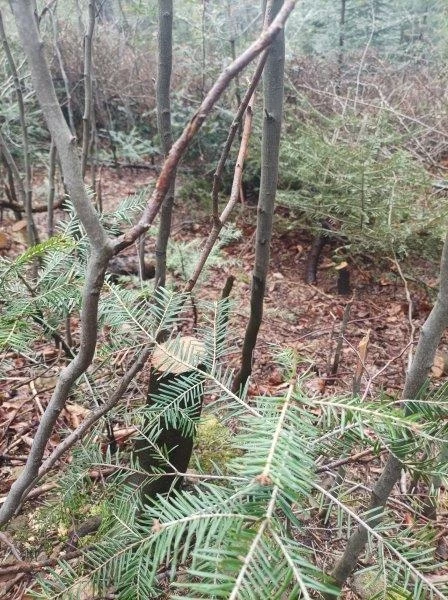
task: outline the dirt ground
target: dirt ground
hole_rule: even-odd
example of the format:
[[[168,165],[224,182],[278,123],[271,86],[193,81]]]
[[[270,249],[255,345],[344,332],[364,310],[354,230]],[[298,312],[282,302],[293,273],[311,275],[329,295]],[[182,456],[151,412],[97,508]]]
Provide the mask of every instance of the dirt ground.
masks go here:
[[[254,358],[254,368],[250,394],[274,394],[284,383],[273,358],[274,353],[281,348],[292,348],[305,359],[304,368],[310,373],[305,384],[311,394],[351,393],[357,366],[362,374],[361,391],[373,396],[381,389],[398,398],[402,389],[409,351],[423,321],[431,309],[437,289],[437,265],[423,260],[398,266],[393,261],[364,258],[355,260],[350,264],[352,296],[337,296],[336,285],[337,276],[330,247],[324,250],[315,287],[305,284],[303,274],[311,237],[300,228],[299,218],[293,218],[283,209],[277,209],[275,217],[270,272],[265,303],[265,312]],[[47,402],[58,371],[57,353],[49,342],[33,349],[33,356],[19,355],[13,357],[13,367],[0,376],[0,497],[4,497],[23,465],[41,414]],[[242,235],[222,250],[224,257],[222,266],[213,268],[206,280],[194,292],[198,298],[219,299],[227,276],[232,275],[236,278],[231,294],[234,304],[231,329],[240,349],[249,313],[250,283],[254,252],[256,209],[249,205],[240,205],[236,212],[236,224]],[[150,184],[154,178],[154,171],[102,169],[102,197],[105,210],[112,210],[122,198]],[[173,230],[176,240],[205,239],[211,226],[210,216],[203,207],[178,200],[174,215]],[[5,213],[0,224],[0,255],[13,256],[24,250],[23,230]],[[5,590],[4,598],[26,598],[26,577],[12,584],[12,577],[0,577],[0,591]],[[330,375],[345,308],[350,301],[351,307],[336,375]],[[82,410],[65,411],[61,427],[75,428],[83,416]],[[34,374],[41,375],[45,364],[46,389],[33,380]],[[45,230],[45,212],[37,216],[40,230]],[[238,367],[239,349],[231,356],[232,366]],[[381,467],[379,459],[370,464],[374,474]],[[438,382],[445,382],[444,373],[436,373]],[[412,319],[409,318],[409,297],[412,302]],[[367,336],[367,353],[361,357]],[[135,247],[125,251],[135,256]],[[147,252],[151,253],[152,244],[149,240]]]

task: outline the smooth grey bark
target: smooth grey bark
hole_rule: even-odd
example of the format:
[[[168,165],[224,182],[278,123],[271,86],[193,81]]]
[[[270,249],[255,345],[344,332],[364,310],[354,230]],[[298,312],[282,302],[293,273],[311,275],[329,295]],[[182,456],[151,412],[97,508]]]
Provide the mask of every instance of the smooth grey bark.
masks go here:
[[[276,38],[270,48],[263,75],[264,111],[262,140],[261,175],[259,198],[258,202],[255,259],[252,281],[249,321],[246,330],[243,345],[241,367],[235,378],[233,385],[234,390],[240,389],[246,382],[252,371],[252,358],[262,320],[265,289],[269,265],[273,215],[277,188],[279,152],[283,105],[284,72],[285,52],[284,32],[282,31]],[[266,22],[270,23],[283,6],[283,0],[275,0],[266,7]]]
[[[54,230],[54,210],[55,188],[56,159],[56,149],[55,145],[52,140],[51,142],[49,154],[49,166],[48,179],[49,183],[48,204],[47,227],[47,234],[49,238],[53,236]]]
[[[164,156],[168,154],[173,143],[171,123],[171,108],[170,95],[172,64],[172,37],[173,15],[173,0],[159,0],[158,27],[158,68],[156,92],[158,130]],[[174,201],[175,179],[176,173],[174,171],[170,187],[162,204],[156,246],[156,259],[155,288],[165,286],[166,276],[166,258],[168,241],[171,231],[172,212]]]
[[[170,186],[171,177],[189,145],[215,104],[235,75],[250,63],[282,33],[286,21],[296,4],[296,0],[286,0],[282,9],[269,27],[230,65],[221,73],[196,113],[187,125],[165,160],[153,192],[137,224],[113,242],[108,237],[86,193],[76,142],[65,120],[58,102],[33,11],[33,0],[10,0],[19,35],[30,69],[32,82],[44,117],[59,155],[62,176],[76,211],[89,239],[91,252],[86,271],[86,280],[82,296],[80,345],[78,354],[69,365],[61,371],[56,387],[39,425],[24,469],[12,487],[0,511],[0,528],[13,516],[38,476],[46,446],[58,417],[65,404],[74,383],[88,368],[92,362],[96,346],[98,322],[98,302],[107,266],[112,255],[118,253],[138,239],[151,225]]]
[[[69,126],[72,133],[75,134],[75,125],[72,106],[72,100],[70,88],[70,83],[66,72],[61,50],[60,41],[59,42],[58,24],[56,14],[53,15],[53,11],[49,10],[50,19],[52,26],[54,47],[64,85],[66,97],[66,106]]]
[[[82,154],[81,165],[83,179],[85,176],[91,140],[92,126],[92,48],[95,19],[95,0],[90,0],[88,6],[88,23],[86,32],[84,38],[84,106],[83,121]]]
[[[32,0],[11,0],[11,5],[14,15],[21,43],[26,55],[34,88],[45,119],[57,149],[60,159],[65,182],[78,215],[87,233],[91,246],[91,254],[87,266],[86,281],[83,292],[81,312],[81,327],[79,352],[70,364],[61,371],[53,394],[40,422],[24,469],[13,485],[0,511],[0,526],[6,523],[13,515],[19,506],[26,492],[33,483],[41,465],[45,449],[57,419],[65,404],[73,384],[87,369],[92,362],[96,346],[98,323],[98,302],[106,268],[112,253],[113,248],[95,212],[85,191],[75,139],[72,135],[62,113],[58,102],[34,15]]]
[[[23,92],[18,72],[9,45],[4,28],[2,15],[0,11],[0,37],[7,60],[13,79],[19,111],[19,118],[21,127],[25,177],[22,184],[22,179],[19,174],[20,184],[23,188],[23,201],[27,222],[27,230],[28,244],[31,246],[39,242],[38,233],[35,224],[32,212],[32,190],[31,161],[28,137],[28,130]]]
[[[431,312],[422,327],[413,360],[406,377],[402,398],[406,401],[416,399],[421,389],[425,383],[441,338],[448,325],[448,235],[444,243],[442,254],[440,270],[440,286],[437,300]],[[368,509],[369,515],[365,520],[370,527],[374,527],[379,524],[385,506],[394,486],[399,480],[403,466],[402,462],[394,455],[390,454],[382,473],[373,489]],[[332,576],[336,584],[341,587],[356,566],[359,556],[363,551],[368,539],[368,533],[365,527],[359,526],[349,539],[344,553],[332,572]],[[409,415],[409,408],[405,407],[405,413]]]

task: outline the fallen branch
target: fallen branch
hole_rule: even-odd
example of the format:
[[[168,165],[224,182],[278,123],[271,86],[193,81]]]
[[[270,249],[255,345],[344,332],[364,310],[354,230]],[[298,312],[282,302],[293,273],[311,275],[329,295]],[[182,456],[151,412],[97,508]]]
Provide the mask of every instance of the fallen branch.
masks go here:
[[[25,211],[23,207],[17,204],[10,202],[0,201],[0,209],[7,209],[21,214]],[[34,213],[41,213],[49,211],[48,205],[44,204],[41,205],[37,205],[32,207],[31,211],[34,215]],[[66,198],[62,198],[53,205],[53,209],[58,209],[62,207]]]
[[[40,561],[34,561],[28,562],[22,561],[0,568],[0,577],[7,575],[22,573],[33,573],[44,570],[46,568],[50,568],[55,566],[62,560],[66,561],[78,558],[84,555],[89,550],[88,546],[82,549],[64,553],[61,553],[60,557],[55,557]]]

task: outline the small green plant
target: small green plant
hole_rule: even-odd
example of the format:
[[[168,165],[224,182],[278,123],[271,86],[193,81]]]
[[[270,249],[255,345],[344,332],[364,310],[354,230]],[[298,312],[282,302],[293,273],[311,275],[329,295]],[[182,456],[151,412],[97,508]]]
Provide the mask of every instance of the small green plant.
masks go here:
[[[102,131],[101,133],[104,138],[109,140],[114,147],[116,156],[121,159],[131,163],[138,163],[148,159],[153,160],[160,152],[159,148],[153,144],[153,142],[142,134],[135,126],[129,132],[123,131],[110,130],[106,132]]]
[[[70,466],[79,481],[81,467],[114,466],[113,493],[107,494],[107,518],[102,537],[87,551],[85,562],[74,569],[65,565],[41,581],[40,598],[71,597],[81,584],[101,594],[112,588],[118,599],[157,598],[163,593],[171,598],[246,598],[251,600],[268,598],[303,599],[336,592],[307,545],[308,530],[319,526],[313,515],[322,498],[329,504],[331,521],[338,540],[364,518],[355,516],[358,504],[366,499],[355,495],[350,478],[341,484],[338,496],[325,488],[316,469],[324,456],[329,462],[356,448],[388,448],[410,467],[434,472],[434,462],[422,462],[422,456],[448,434],[446,404],[442,401],[415,401],[413,414],[404,418],[398,403],[387,398],[370,401],[349,397],[309,397],[297,375],[297,358],[294,352],[283,352],[279,360],[291,383],[276,396],[247,397],[245,390],[239,397],[231,391],[232,373],[226,366],[227,301],[200,306],[199,313],[207,316],[197,334],[205,346],[205,395],[214,401],[204,404],[204,419],[198,445],[211,443],[219,455],[224,445],[223,468],[214,461],[212,448],[196,460],[194,478],[198,483],[166,498],[161,496],[143,505],[129,481],[129,473],[141,469],[124,454],[106,456],[89,442]],[[424,598],[427,592],[441,598],[448,592],[445,581],[433,581],[424,575],[436,541],[435,533],[408,530],[394,524],[394,514],[389,514],[379,530],[366,525],[370,543],[370,556],[375,556],[387,581],[387,590],[402,590],[413,598]],[[173,364],[183,363],[194,374],[155,399],[150,411],[153,419],[192,432],[189,416],[177,406],[197,387],[196,368],[181,351],[180,338],[171,339],[169,349]],[[122,309],[132,314],[135,328],[148,329],[147,310],[139,312],[126,302]],[[173,296],[158,300],[170,311]],[[146,432],[150,442],[158,432],[157,425]],[[106,320],[118,328],[122,319],[112,320],[110,312]],[[129,424],[136,417],[128,409],[125,418]],[[162,583],[159,570],[169,564]],[[437,470],[446,473],[447,464],[437,464]]]
[[[233,435],[231,430],[225,425],[221,423],[215,415],[208,415],[198,424],[197,437],[193,457],[194,464],[197,464],[199,472],[207,472],[226,473],[231,460],[236,457],[238,453],[235,449],[232,442]]]

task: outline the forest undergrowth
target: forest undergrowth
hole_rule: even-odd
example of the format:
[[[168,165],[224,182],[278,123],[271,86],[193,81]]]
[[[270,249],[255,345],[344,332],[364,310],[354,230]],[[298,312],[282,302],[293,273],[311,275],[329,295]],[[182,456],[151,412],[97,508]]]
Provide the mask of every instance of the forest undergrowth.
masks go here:
[[[266,298],[265,316],[256,351],[255,368],[248,391],[249,403],[259,397],[274,397],[285,394],[290,382],[280,357],[285,352],[297,357],[302,392],[314,398],[328,399],[352,393],[355,379],[367,404],[380,395],[398,403],[406,367],[411,338],[432,307],[438,284],[434,276],[436,266],[421,259],[399,262],[386,258],[378,263],[361,257],[352,264],[352,296],[342,297],[336,293],[337,273],[330,249],[324,254],[318,273],[318,285],[312,286],[303,283],[303,274],[310,237],[289,214],[287,209],[278,208],[275,215],[273,252]],[[99,522],[107,520],[111,490],[106,482],[113,468],[100,464],[91,467],[81,486],[61,496],[58,490],[58,482],[66,477],[67,464],[72,458],[66,457],[59,464],[49,479],[32,492],[21,514],[13,520],[1,539],[10,550],[11,559],[2,565],[0,590],[6,598],[27,598],[26,589],[46,567],[54,567],[59,557],[74,555],[101,538],[97,531]],[[0,496],[4,497],[23,466],[37,424],[52,392],[63,354],[52,342],[42,341],[27,352],[8,356],[10,367],[0,387],[2,421],[7,423],[1,442]],[[241,339],[247,318],[256,212],[252,204],[238,205],[234,234],[226,243],[195,297],[195,302],[213,301],[220,296],[226,277],[234,275],[230,329],[235,339]],[[209,211],[196,200],[177,203],[173,226],[172,254],[179,253],[169,272],[173,281],[188,280],[188,245],[204,241],[210,229]],[[303,517],[307,524],[305,539],[297,528],[295,538],[312,552],[316,565],[325,570],[330,569],[329,554],[337,549],[338,522],[325,505],[316,503]],[[236,455],[225,440],[239,425],[237,420],[223,427],[212,417],[206,419],[199,432],[197,460],[206,457],[225,474],[226,463]],[[154,176],[147,172],[103,170],[103,204],[105,212],[115,209],[124,197],[150,185]],[[386,456],[385,449],[371,447],[358,452],[355,444],[352,454],[341,462],[347,466],[352,489],[358,491],[380,472]],[[436,582],[447,575],[442,563],[448,559],[448,499],[442,490],[438,520],[431,525],[436,543],[436,554],[426,576]],[[403,495],[412,483],[404,480],[389,502],[394,522],[423,537],[430,521],[407,502]],[[49,444],[49,454],[69,431],[77,428],[89,410],[78,395],[66,405]],[[9,242],[1,252],[9,258],[16,258],[25,248],[22,233],[13,221],[3,219],[1,232]],[[368,575],[351,581],[344,598],[373,597],[371,589],[381,592],[381,583]],[[122,416],[112,420],[115,440],[121,450],[126,451],[136,432]],[[195,334],[195,311],[187,308],[182,315],[180,330],[183,334]],[[446,371],[438,362],[432,371],[432,383],[438,388],[446,382]],[[123,372],[127,349],[114,355],[112,367],[115,377]],[[238,367],[239,348],[235,347],[226,356],[226,367]],[[139,285],[137,274],[123,277],[121,281],[129,290]],[[8,564],[15,565],[18,559],[30,565],[25,571],[8,571]],[[138,378],[137,388],[143,390],[147,384],[148,373],[143,371]],[[136,250],[132,246],[124,253],[135,263]],[[91,589],[84,587],[79,597],[90,598]],[[124,404],[132,404],[134,390],[123,399]],[[71,328],[76,338],[78,322],[72,317]],[[413,493],[417,496],[424,491],[417,481]],[[107,439],[103,439],[100,448],[107,453]],[[412,302],[412,318],[409,322],[409,298]],[[153,248],[148,247],[148,256],[152,256]],[[367,553],[365,566],[370,565]]]

